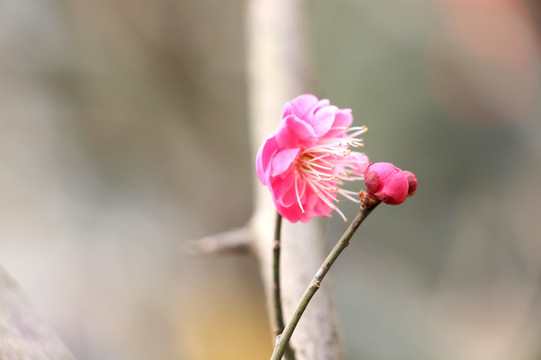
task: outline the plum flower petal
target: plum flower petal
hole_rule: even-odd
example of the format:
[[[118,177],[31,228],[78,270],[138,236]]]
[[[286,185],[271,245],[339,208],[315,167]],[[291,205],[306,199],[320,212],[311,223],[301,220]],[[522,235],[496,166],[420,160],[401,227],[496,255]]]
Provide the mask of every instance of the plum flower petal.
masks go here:
[[[353,119],[350,109],[341,109],[331,105],[328,99],[319,100],[315,95],[303,94],[284,105],[281,119],[278,129],[263,143],[258,152],[256,160],[256,168],[259,180],[269,188],[274,203],[279,213],[292,222],[302,221],[307,223],[312,217],[330,216],[334,209],[345,219],[345,217],[335,205],[338,195],[357,202],[356,193],[342,188],[346,181],[362,180],[365,168],[370,164],[367,155],[353,151],[363,145],[362,140],[357,137],[366,131],[366,127],[351,127]]]
[[[289,115],[294,115],[299,118],[301,118],[310,123],[314,115],[318,110],[322,108],[330,105],[330,101],[326,99],[320,100],[315,96],[311,94],[305,94],[297,97],[290,102],[287,102],[284,106],[282,112],[282,119]]]
[[[275,138],[280,148],[284,148],[304,146],[308,146],[316,141],[316,135],[313,129],[309,124],[293,115],[289,115],[281,121],[280,125],[276,133]]]
[[[335,116],[338,109],[334,106],[327,106],[322,108],[314,114],[314,116],[310,124],[314,130],[316,136],[321,136],[328,133],[335,121]]]
[[[275,154],[275,155],[272,159],[272,165],[271,176],[275,177],[285,172],[289,168],[296,158],[300,150],[299,148],[293,148],[289,149],[286,149],[279,152]]]
[[[256,169],[259,180],[265,185],[268,185],[269,181],[270,173],[270,164],[272,159],[274,155],[278,149],[278,143],[274,137],[269,137],[263,144],[259,149],[256,158]]]

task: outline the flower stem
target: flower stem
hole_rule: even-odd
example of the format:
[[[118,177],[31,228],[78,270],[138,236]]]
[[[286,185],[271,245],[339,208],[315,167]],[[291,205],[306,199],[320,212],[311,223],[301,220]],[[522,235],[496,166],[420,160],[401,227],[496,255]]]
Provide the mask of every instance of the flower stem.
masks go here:
[[[277,339],[274,351],[270,360],[281,360],[291,337],[300,319],[308,304],[321,285],[323,279],[340,254],[349,244],[350,239],[365,219],[381,201],[372,201],[364,201],[359,212],[331,251],[305,291],[299,302],[292,318],[285,328],[282,334]]]
[[[273,249],[273,296],[275,315],[276,328],[275,329],[275,335],[277,336],[283,332],[284,328],[284,324],[282,307],[281,300],[280,273],[280,263],[281,241],[281,230],[282,216],[277,212],[276,218],[274,238]]]
[[[279,337],[284,330],[285,325],[284,324],[281,297],[280,274],[280,264],[281,242],[281,231],[282,217],[278,212],[276,216],[273,250],[273,300],[274,304],[276,328],[275,331],[275,336]],[[287,360],[295,360],[295,353],[288,343],[285,350]]]

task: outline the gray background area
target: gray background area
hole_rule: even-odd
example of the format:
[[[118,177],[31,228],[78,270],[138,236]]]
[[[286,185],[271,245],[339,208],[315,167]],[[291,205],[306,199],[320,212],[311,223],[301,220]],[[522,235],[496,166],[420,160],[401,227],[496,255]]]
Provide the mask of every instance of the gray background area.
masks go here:
[[[268,358],[272,344],[255,262],[245,257],[190,258],[181,253],[182,242],[243,225],[251,215],[252,152],[248,142],[244,11],[245,1],[136,0],[60,1],[0,0],[0,261],[21,284],[44,319],[58,332],[79,360],[215,360]],[[365,150],[373,161],[389,161],[418,174],[419,192],[400,207],[381,206],[371,216],[331,272],[347,358],[365,360],[535,360],[541,358],[541,217],[538,202],[541,198],[540,41],[534,2],[503,0],[407,0],[319,1],[305,2],[307,38],[313,77],[307,91],[353,110],[356,124],[368,126]],[[326,222],[329,247],[345,227],[339,216]],[[340,203],[345,214],[354,214],[354,204]]]

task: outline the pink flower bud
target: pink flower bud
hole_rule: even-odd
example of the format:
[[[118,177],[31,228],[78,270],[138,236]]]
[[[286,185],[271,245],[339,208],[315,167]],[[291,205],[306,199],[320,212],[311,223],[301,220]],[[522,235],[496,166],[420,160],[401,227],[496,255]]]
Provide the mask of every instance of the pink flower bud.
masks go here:
[[[373,163],[368,166],[364,175],[364,180],[367,187],[367,193],[387,204],[397,205],[405,201],[406,197],[408,196],[409,184],[408,179],[405,173],[391,163],[380,162],[382,163]]]
[[[403,171],[408,181],[409,186],[408,189],[408,196],[412,196],[416,191],[417,187],[417,180],[416,175],[409,171]]]

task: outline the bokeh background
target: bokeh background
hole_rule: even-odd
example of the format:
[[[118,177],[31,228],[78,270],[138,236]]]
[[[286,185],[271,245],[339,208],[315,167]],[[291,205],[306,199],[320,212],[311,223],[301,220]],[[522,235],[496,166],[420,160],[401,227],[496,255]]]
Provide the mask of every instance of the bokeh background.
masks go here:
[[[0,261],[21,284],[44,319],[58,332],[79,360],[215,360],[267,358],[272,346],[256,263],[243,256],[188,257],[180,249],[184,242],[245,224],[251,214],[252,151],[248,139],[244,1],[130,0],[63,1],[0,0]],[[419,192],[400,207],[382,206],[371,216],[332,272],[347,359],[386,360],[537,360],[541,359],[541,164],[541,53],[541,4],[534,0],[320,0],[304,2],[305,24],[313,82],[305,89],[342,107],[352,107],[357,124],[368,126],[365,150],[373,161],[389,161],[418,174]],[[342,221],[335,217],[326,223],[329,246],[343,230]],[[343,212],[353,214],[354,206],[344,204]]]

